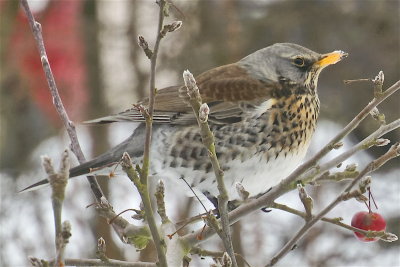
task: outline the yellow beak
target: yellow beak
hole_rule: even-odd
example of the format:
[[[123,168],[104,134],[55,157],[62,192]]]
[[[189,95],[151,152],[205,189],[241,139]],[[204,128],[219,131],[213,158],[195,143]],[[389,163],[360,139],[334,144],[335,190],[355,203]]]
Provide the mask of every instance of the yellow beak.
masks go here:
[[[329,65],[335,64],[340,61],[344,58],[348,56],[348,53],[346,53],[342,51],[333,51],[335,52],[328,53],[321,56],[320,60],[319,60],[314,64],[320,68],[323,68]]]

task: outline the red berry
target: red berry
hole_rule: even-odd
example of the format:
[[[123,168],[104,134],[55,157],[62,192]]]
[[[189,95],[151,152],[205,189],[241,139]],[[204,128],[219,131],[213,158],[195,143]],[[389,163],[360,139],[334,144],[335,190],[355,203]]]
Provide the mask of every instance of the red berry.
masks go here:
[[[353,217],[351,223],[352,226],[363,230],[380,231],[384,231],[386,228],[386,222],[385,220],[380,214],[372,212],[361,211],[361,212],[356,213]],[[375,241],[379,239],[380,238],[368,238],[363,234],[358,232],[354,232],[356,236],[360,241],[367,242]]]

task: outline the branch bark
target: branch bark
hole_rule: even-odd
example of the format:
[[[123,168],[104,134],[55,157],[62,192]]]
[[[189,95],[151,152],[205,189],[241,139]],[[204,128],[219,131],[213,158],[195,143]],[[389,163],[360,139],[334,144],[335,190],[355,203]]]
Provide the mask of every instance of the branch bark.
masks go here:
[[[226,250],[232,261],[232,266],[237,267],[237,264],[233,248],[228,214],[228,208],[227,206],[229,198],[224,182],[224,174],[219,164],[216,153],[213,134],[207,122],[209,111],[207,104],[202,104],[202,100],[195,80],[192,74],[187,70],[183,72],[183,76],[189,97],[189,102],[194,112],[199,126],[203,144],[207,148],[217,182],[217,186],[219,191],[218,200],[218,208],[221,219],[222,231],[220,231],[218,225],[214,226],[215,230],[220,236],[224,244]]]
[[[250,200],[229,213],[229,219],[231,224],[239,220],[250,213],[264,207],[270,207],[275,199],[276,199],[287,192],[291,190],[291,184],[297,180],[299,176],[306,172],[311,167],[316,165],[317,161],[327,154],[343,137],[347,135],[353,130],[367,117],[371,110],[372,110],[390,96],[400,89],[400,81],[397,81],[380,95],[378,99],[373,99],[355,118],[312,158],[298,167],[295,171],[265,194],[257,199]],[[197,244],[205,240],[215,234],[210,227],[206,227],[206,229],[200,229],[192,233],[185,235],[182,239],[189,244]],[[201,232],[203,239],[199,240],[196,238]],[[389,131],[394,129],[387,129]]]
[[[21,5],[28,19],[29,24],[34,36],[41,60],[46,79],[51,93],[54,105],[66,129],[71,141],[71,149],[81,164],[85,162],[86,160],[81,149],[74,124],[70,120],[61,100],[53,74],[48,60],[43,38],[41,26],[34,18],[29,6],[27,0],[20,0]],[[93,176],[87,176],[91,189],[97,201],[96,209],[99,213],[101,215],[109,220],[113,219],[116,215],[112,208],[112,207],[104,195],[95,177]],[[125,229],[129,227],[134,229],[135,225],[130,225],[127,221],[120,217],[119,216],[118,220],[114,220],[113,227],[119,237],[123,240]]]
[[[53,100],[54,105],[66,129],[68,134],[71,141],[71,149],[81,164],[85,162],[86,160],[79,143],[76,131],[75,126],[71,120],[70,120],[61,100],[53,74],[47,56],[42,34],[41,25],[35,20],[31,11],[28,4],[27,0],[20,0],[21,5],[27,17],[36,42],[37,47],[39,52],[43,68],[46,78]],[[92,191],[94,195],[98,202],[105,201],[106,199],[95,177],[93,176],[87,176]]]
[[[64,253],[65,247],[68,242],[71,235],[71,227],[69,222],[62,223],[62,207],[65,195],[65,189],[68,181],[70,164],[69,163],[68,151],[66,149],[63,154],[61,160],[60,169],[57,173],[54,169],[51,159],[47,156],[43,156],[42,159],[44,168],[49,178],[49,182],[52,190],[52,194],[51,197],[53,210],[55,229],[55,243],[56,253],[55,266],[64,266]]]
[[[388,152],[383,155],[377,159],[370,162],[350,184],[346,187],[344,191],[325,208],[314,217],[310,220],[306,222],[304,226],[294,235],[292,239],[288,241],[285,245],[270,261],[266,266],[273,266],[290,251],[295,244],[304,236],[313,225],[324,217],[324,216],[341,202],[346,199],[346,195],[348,194],[355,184],[356,184],[366,175],[378,169],[388,161],[400,155],[400,147],[399,143],[394,144],[388,151]]]

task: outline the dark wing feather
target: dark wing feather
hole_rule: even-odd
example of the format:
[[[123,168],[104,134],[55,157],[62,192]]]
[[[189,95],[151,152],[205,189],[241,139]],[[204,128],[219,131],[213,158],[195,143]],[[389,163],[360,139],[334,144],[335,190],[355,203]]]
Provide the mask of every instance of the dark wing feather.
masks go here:
[[[196,79],[203,102],[208,103],[210,108],[210,113],[209,117],[211,122],[224,124],[236,122],[242,119],[243,112],[242,103],[251,102],[256,105],[269,99],[271,95],[271,91],[278,85],[271,81],[261,81],[251,77],[245,69],[236,64],[231,64],[212,69],[199,75]],[[155,99],[155,106],[153,122],[158,123],[178,124],[182,125],[195,124],[196,122],[193,112],[188,102],[188,97],[185,86],[171,86],[157,91]],[[107,123],[120,121],[139,122],[143,122],[144,120],[140,112],[134,107],[123,112],[113,115],[90,121],[86,123]],[[138,104],[148,106],[148,97]]]

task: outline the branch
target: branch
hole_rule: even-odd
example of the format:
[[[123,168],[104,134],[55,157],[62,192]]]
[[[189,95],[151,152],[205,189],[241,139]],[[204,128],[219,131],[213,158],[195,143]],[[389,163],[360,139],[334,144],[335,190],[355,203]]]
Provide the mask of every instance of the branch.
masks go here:
[[[55,171],[51,160],[49,157],[45,156],[42,157],[42,163],[47,174],[49,178],[49,182],[52,190],[52,194],[51,197],[54,217],[55,231],[56,262],[56,266],[64,266],[64,251],[65,247],[68,242],[71,235],[71,227],[68,221],[62,223],[62,207],[65,195],[65,189],[68,181],[70,168],[68,152],[69,151],[65,150],[62,155],[59,173]]]
[[[156,187],[156,191],[155,194],[157,206],[157,211],[160,217],[161,217],[162,223],[166,223],[170,221],[166,213],[165,200],[165,191],[164,182],[161,180],[159,180]]]
[[[21,5],[27,17],[39,51],[43,68],[53,101],[55,107],[66,129],[71,141],[71,149],[81,164],[86,161],[80,146],[75,127],[72,121],[71,122],[60,98],[54,77],[51,70],[50,64],[48,60],[41,30],[41,25],[37,22],[35,20],[28,5],[27,0],[20,0]],[[108,201],[104,195],[95,177],[93,176],[87,176],[92,191],[97,201],[96,210],[104,217],[108,220],[112,220],[116,215]],[[124,230],[129,224],[127,221],[120,217],[112,226],[121,239],[122,241]]]
[[[222,258],[225,252],[217,251],[212,251],[203,249],[199,247],[192,247],[190,251],[191,254],[195,254],[202,257],[206,257],[207,256],[215,258]],[[235,253],[235,256],[242,259],[242,260],[247,266],[251,267],[251,266],[241,254]]]
[[[146,41],[143,36],[139,36],[138,39],[139,46],[143,49],[146,55],[150,60],[150,76],[149,99],[148,111],[142,113],[145,119],[146,129],[143,158],[143,164],[139,174],[140,178],[135,184],[137,186],[142,198],[143,203],[146,211],[145,215],[148,222],[151,233],[156,246],[158,258],[161,266],[167,266],[167,260],[165,254],[165,241],[160,236],[155,221],[150,199],[148,187],[148,180],[150,164],[150,158],[152,134],[153,129],[152,124],[154,109],[154,105],[156,90],[155,81],[157,58],[161,40],[168,32],[172,32],[180,28],[183,22],[178,21],[168,25],[164,25],[164,20],[165,16],[168,16],[169,6],[165,0],[158,0],[157,3],[159,7],[158,27],[156,40],[153,51],[150,50]]]
[[[215,176],[217,181],[217,185],[219,193],[218,198],[218,206],[220,217],[221,215],[222,232],[218,231],[218,227],[216,227],[216,231],[220,233],[220,236],[224,244],[225,248],[232,260],[232,266],[236,267],[237,265],[234,253],[230,231],[230,227],[228,215],[228,210],[227,206],[229,198],[224,182],[224,174],[217,159],[214,141],[214,137],[212,131],[211,131],[207,121],[208,120],[209,108],[206,103],[202,104],[202,100],[195,80],[192,74],[187,69],[183,74],[184,81],[187,88],[187,93],[189,96],[189,102],[195,114],[200,130],[202,141],[208,151],[208,155],[211,161]]]
[[[303,205],[305,210],[305,214],[304,218],[307,222],[308,221],[312,218],[313,200],[308,194],[305,189],[300,183],[298,186],[298,189],[299,197]]]
[[[99,259],[66,259],[65,262],[67,266],[99,266],[104,267],[109,266],[113,266],[118,267],[116,266],[127,267],[157,267],[156,263],[144,262],[131,262],[123,261],[112,259],[108,259],[107,263],[106,263]],[[53,262],[49,262],[50,264]]]
[[[254,211],[264,207],[269,207],[273,202],[276,199],[292,189],[291,184],[298,179],[300,175],[316,164],[317,161],[325,155],[332,149],[336,147],[341,138],[345,136],[358,126],[361,121],[364,120],[373,109],[394,93],[400,89],[400,81],[398,81],[383,92],[379,99],[375,99],[366,106],[359,114],[322,149],[312,158],[298,167],[295,171],[265,194],[259,198],[250,200],[229,213],[229,219],[231,224]],[[186,235],[181,238],[190,244],[197,244],[205,240],[214,234],[213,230],[208,227],[205,230],[200,229],[192,233]],[[377,130],[382,132],[378,136],[382,135],[394,129],[395,128],[390,128],[399,122],[395,121]],[[203,239],[199,240],[196,238],[201,232]],[[339,162],[333,166],[336,166]]]
[[[334,218],[322,217],[321,220],[322,221],[330,223],[351,231],[354,232],[358,232],[364,234],[365,236],[372,237],[383,237],[381,236],[386,235],[389,237],[393,235],[394,234],[386,233],[383,231],[379,231],[363,230],[341,222],[344,219],[340,218]],[[290,213],[296,215],[305,219],[307,215],[306,214],[306,213],[300,211],[292,208],[286,205],[274,202],[271,207],[272,208],[282,210]],[[388,241],[388,239],[387,239],[383,241]]]
[[[161,218],[162,222],[161,228],[161,232],[163,236],[169,236],[165,239],[167,250],[166,252],[167,262],[169,266],[181,266],[182,261],[187,253],[187,249],[184,245],[180,240],[179,236],[176,234],[177,230],[175,225],[171,222],[166,213],[165,200],[164,201],[165,195],[165,190],[163,181],[159,180],[157,184],[155,194],[157,206],[157,211]]]
[[[374,108],[398,90],[400,89],[400,79],[388,89],[373,99],[360,113],[356,115],[354,119],[341,131],[324,147],[315,155],[309,160],[305,163],[299,166],[287,179],[298,176],[311,167],[319,160],[328,153],[334,148],[336,144],[356,128],[357,128],[360,123],[367,117]]]
[[[400,118],[391,123],[380,127],[380,128],[360,142],[348,150],[327,162],[318,166],[314,167],[298,179],[306,183],[312,180],[317,181],[321,179],[324,175],[326,171],[336,166],[353,155],[357,152],[361,150],[366,149],[372,146],[377,145],[377,141],[379,137],[383,136],[383,135],[396,129],[400,128]]]
[[[307,233],[310,228],[336,206],[341,202],[346,199],[346,197],[350,192],[354,185],[360,181],[364,176],[378,169],[388,161],[400,155],[400,147],[399,143],[395,143],[385,154],[369,163],[351,183],[347,186],[343,192],[324,209],[318,214],[310,220],[296,233],[292,239],[288,241],[285,245],[271,260],[267,266],[272,266],[274,265],[291,250],[294,245]]]
[[[26,14],[38,48],[43,68],[46,78],[53,100],[54,105],[66,129],[68,134],[71,141],[71,149],[81,164],[85,162],[86,160],[80,146],[77,135],[76,131],[75,126],[70,120],[66,111],[64,107],[57,88],[55,80],[51,70],[50,64],[48,60],[46,51],[43,39],[41,27],[40,23],[36,22],[30,10],[27,0],[19,0]],[[95,177],[91,176],[87,176],[87,180],[89,181],[92,191],[96,198],[98,202],[106,200],[106,199]]]

